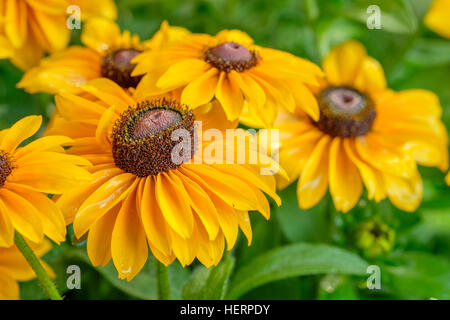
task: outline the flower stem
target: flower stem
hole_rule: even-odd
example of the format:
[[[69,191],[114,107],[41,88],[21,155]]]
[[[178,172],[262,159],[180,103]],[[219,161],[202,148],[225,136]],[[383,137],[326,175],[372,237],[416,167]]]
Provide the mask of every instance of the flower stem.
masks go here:
[[[158,299],[161,300],[170,300],[170,291],[169,274],[168,267],[167,267],[157,260],[156,261],[156,269],[157,285]]]
[[[58,292],[55,285],[43,267],[41,263],[33,251],[29,246],[21,235],[17,232],[15,232],[14,240],[16,245],[21,252],[24,256],[31,267],[36,274],[40,282],[42,287],[47,294],[51,300],[62,300],[61,296]]]

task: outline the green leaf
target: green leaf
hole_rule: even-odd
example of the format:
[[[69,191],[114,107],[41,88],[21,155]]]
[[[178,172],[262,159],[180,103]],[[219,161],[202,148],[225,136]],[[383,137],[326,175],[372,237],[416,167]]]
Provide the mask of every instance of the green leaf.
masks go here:
[[[253,288],[269,282],[293,277],[307,275],[335,273],[340,274],[365,275],[368,263],[355,254],[336,247],[322,244],[313,244],[299,243],[275,249],[263,254],[238,270],[232,279],[227,297],[229,299],[234,299]]]
[[[122,280],[118,278],[118,274],[112,261],[104,267],[96,267],[95,269],[107,280],[115,287],[121,291],[133,297],[141,299],[152,300],[157,299],[157,290],[155,266],[155,258],[150,255],[142,270],[130,281]],[[169,275],[171,287],[171,298],[176,300],[181,299],[181,291],[183,286],[189,278],[189,270],[181,267],[178,263],[172,263],[169,267]],[[89,259],[85,251],[78,248],[75,250],[71,249],[71,254],[90,264]]]
[[[440,256],[435,256],[425,252],[408,252],[395,255],[391,260],[396,266],[387,266],[382,269],[382,285],[386,285],[392,291],[396,293],[399,297],[414,299],[427,299],[431,298],[444,299],[450,299],[450,260]],[[383,281],[383,273],[385,276],[386,281]]]
[[[405,60],[408,62],[422,67],[433,66],[445,65],[450,64],[450,43],[448,40],[436,39],[420,39],[414,43],[413,47],[406,53]]]
[[[349,277],[345,276],[337,275],[327,275],[321,279],[318,292],[318,298],[321,300],[357,300],[358,298],[354,285]]]
[[[328,225],[328,221],[326,213],[327,203],[327,197],[324,198],[319,204],[308,210],[303,210],[298,207],[296,189],[296,183],[293,183],[287,188],[279,192],[283,204],[280,208],[275,208],[275,215],[285,236],[292,242],[309,242],[324,241],[329,238]]]
[[[183,299],[188,300],[218,300],[223,299],[228,284],[228,280],[234,266],[234,258],[229,256],[222,260],[218,266],[209,268],[200,265],[192,274],[190,279],[183,288],[182,295]]]
[[[344,8],[343,14],[347,17],[361,22],[365,24],[372,13],[368,13],[367,10],[369,6],[376,5],[380,8],[380,15],[381,29],[389,32],[403,34],[413,34],[417,29],[417,18],[409,1],[403,0],[360,0],[349,2],[349,6]]]

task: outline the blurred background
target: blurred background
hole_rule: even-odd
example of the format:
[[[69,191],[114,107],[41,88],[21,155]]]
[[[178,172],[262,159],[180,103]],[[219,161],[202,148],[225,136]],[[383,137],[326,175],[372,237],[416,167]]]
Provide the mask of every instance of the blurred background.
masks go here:
[[[241,234],[238,246],[223,261],[217,270],[206,270],[196,265],[184,268],[176,264],[171,266],[172,291],[175,298],[209,298],[189,285],[195,282],[207,281],[213,272],[231,274],[230,279],[224,276],[223,285],[229,284],[225,297],[253,299],[450,299],[450,188],[444,183],[444,174],[437,169],[421,168],[424,184],[424,201],[415,213],[400,212],[387,201],[372,203],[363,197],[357,207],[346,214],[335,212],[329,197],[325,197],[317,207],[307,211],[298,210],[294,185],[281,192],[284,207],[274,208],[271,220],[267,222],[257,214],[252,216],[253,244],[249,247]],[[389,85],[392,89],[423,88],[433,91],[439,96],[443,110],[443,121],[450,129],[450,41],[439,36],[422,25],[431,0],[332,0],[257,0],[117,0],[120,26],[145,39],[150,38],[165,19],[172,25],[184,26],[193,32],[214,34],[223,29],[239,29],[245,31],[260,45],[285,50],[319,64],[331,47],[348,39],[357,39],[365,45],[369,54],[383,65]],[[156,295],[153,265],[151,260],[137,277],[129,283],[117,279],[117,273],[112,265],[102,268],[92,268],[88,262],[83,243],[73,245],[69,243],[53,249],[45,258],[57,271],[59,288],[65,291],[67,278],[66,267],[72,264],[80,265],[82,272],[81,290],[68,290],[65,295],[70,299],[154,299]],[[52,96],[44,94],[30,95],[14,87],[23,74],[6,60],[0,60],[0,128],[6,127],[28,114],[42,114],[47,122],[54,107]],[[367,7],[373,4],[380,5],[382,26],[381,30],[369,30],[366,25]],[[368,264],[379,266],[381,273],[381,288],[370,290],[366,285]],[[21,284],[21,298],[30,299],[43,298],[35,281]],[[80,30],[73,34],[72,43],[80,43]],[[240,284],[241,280],[256,276],[252,284]]]

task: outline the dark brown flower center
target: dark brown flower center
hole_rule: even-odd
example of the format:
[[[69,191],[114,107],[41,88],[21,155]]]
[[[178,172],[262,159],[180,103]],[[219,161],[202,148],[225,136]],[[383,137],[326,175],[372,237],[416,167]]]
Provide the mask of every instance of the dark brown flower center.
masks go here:
[[[11,173],[14,168],[13,162],[9,154],[1,150],[0,151],[0,188],[3,187],[5,182],[7,178]]]
[[[259,60],[259,57],[256,52],[250,50],[246,47],[237,43],[233,42],[226,42],[211,48],[208,48],[204,53],[203,60],[215,67],[221,71],[229,72],[232,70],[239,72],[241,72],[251,68],[257,65]]]
[[[101,70],[102,76],[110,79],[125,88],[131,87],[135,88],[139,82],[142,76],[131,77],[131,74],[135,67],[135,64],[131,63],[131,60],[142,52],[132,49],[121,49],[112,52],[106,55],[102,61]]]
[[[330,87],[321,91],[318,96],[320,112],[320,117],[319,121],[315,123],[318,128],[324,132],[332,136],[347,137],[353,137],[363,135],[370,131],[374,120],[376,116],[374,105],[370,97],[352,88],[344,87]]]
[[[116,166],[127,172],[134,174],[140,177],[144,177],[175,169],[184,162],[190,160],[194,155],[196,143],[194,124],[194,116],[192,111],[174,101],[163,99],[156,99],[152,101],[144,101],[133,107],[129,107],[115,123],[112,134],[113,156]]]

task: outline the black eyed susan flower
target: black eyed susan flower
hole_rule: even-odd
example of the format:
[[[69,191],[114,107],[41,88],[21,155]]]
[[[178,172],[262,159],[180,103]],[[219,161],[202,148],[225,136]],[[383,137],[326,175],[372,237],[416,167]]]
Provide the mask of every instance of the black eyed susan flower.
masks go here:
[[[86,47],[73,46],[44,58],[39,65],[27,71],[17,86],[31,93],[39,92],[56,93],[60,91],[80,92],[79,87],[89,80],[104,77],[111,79],[123,87],[127,88],[131,87],[135,88],[141,77],[132,77],[131,73],[135,66],[130,61],[144,49],[154,50],[165,46],[174,41],[178,40],[189,32],[185,28],[171,27],[165,20],[159,29],[151,39],[141,42],[137,35],[132,35],[126,30],[122,32],[117,24],[107,19],[96,18],[88,21],[83,29],[81,40]]]
[[[146,74],[137,89],[137,94],[141,99],[150,96],[159,95],[177,89],[181,90],[181,102],[194,108],[205,104],[216,98],[223,107],[228,119],[232,120],[239,119],[246,124],[255,127],[271,126],[276,118],[279,105],[291,112],[298,106],[314,119],[318,119],[319,112],[316,100],[307,88],[305,84],[317,84],[318,77],[322,75],[321,71],[315,64],[282,51],[257,46],[247,34],[237,30],[224,30],[213,37],[205,34],[193,34],[184,38],[181,42],[160,50],[143,52],[132,61],[138,64],[133,72],[135,76]]]
[[[19,286],[18,282],[24,281],[28,281],[36,277],[36,275],[18,248],[15,245],[7,248],[0,247],[0,300],[18,300],[20,297]],[[30,247],[39,259],[51,249],[51,245],[49,241],[45,240],[39,244],[37,244],[30,242],[28,243]],[[48,274],[53,277],[54,273],[52,270],[44,261],[40,260],[41,263]]]
[[[36,133],[41,125],[42,120],[40,116],[28,116],[19,121],[10,128],[0,131],[0,246],[8,247],[13,244],[15,230],[32,242],[38,243],[42,241],[45,236],[58,243],[65,240],[66,231],[63,215],[56,205],[44,194],[60,194],[78,186],[83,182],[90,180],[91,174],[79,166],[91,165],[88,161],[80,157],[66,154],[62,144],[71,143],[71,139],[64,136],[50,136],[38,139],[23,147],[19,147],[22,142]]]
[[[259,174],[258,165],[244,164],[216,164],[177,162],[171,157],[176,143],[171,137],[180,129],[187,134],[182,139],[189,144],[182,159],[188,160],[207,147],[207,143],[198,144],[198,129],[194,125],[194,120],[201,120],[204,115],[197,115],[191,110],[173,100],[159,99],[138,101],[112,81],[103,78],[90,81],[83,89],[89,94],[87,98],[63,92],[56,96],[56,108],[61,117],[53,124],[51,132],[65,132],[75,140],[68,152],[83,157],[94,164],[92,168],[93,180],[78,188],[62,195],[57,203],[65,215],[67,224],[73,222],[74,234],[79,238],[88,233],[87,248],[89,257],[94,265],[105,265],[112,259],[121,279],[130,280],[140,271],[147,259],[149,247],[156,259],[167,265],[178,259],[182,265],[188,265],[196,258],[206,266],[216,265],[221,259],[226,241],[229,250],[233,247],[240,227],[250,242],[252,235],[248,211],[256,210],[269,219],[270,208],[263,191],[280,203],[275,191],[275,180],[273,176]],[[208,115],[214,114],[215,120],[202,122],[203,130],[209,124],[227,122],[221,106],[215,101],[209,106]]]
[[[361,195],[364,184],[367,190],[369,199],[379,201],[388,197],[394,205],[403,210],[411,211],[417,208],[422,199],[422,181],[416,165],[436,166],[443,170],[448,167],[447,134],[444,126],[440,120],[442,110],[435,94],[425,90],[406,90],[397,92],[387,89],[383,71],[377,61],[367,55],[363,46],[355,41],[350,41],[332,49],[323,62],[326,80],[315,90],[321,113],[318,122],[302,112],[280,119],[280,164],[286,171],[292,182],[298,178],[297,191],[299,207],[305,209],[314,206],[329,189],[336,209],[345,212],[354,207]],[[289,184],[288,180],[280,179],[278,187],[282,188]]]
[[[427,27],[442,36],[446,38],[450,38],[450,22],[448,18],[450,13],[450,0],[434,0],[431,4],[430,8],[426,15],[425,14],[424,22]]]
[[[95,17],[102,17],[110,19],[115,19],[117,14],[115,4],[113,0],[101,0],[95,1],[95,6],[91,0],[43,0],[39,1],[33,0],[22,0],[6,1],[0,1],[0,58],[9,58],[16,65],[20,68],[25,70],[37,64],[45,52],[55,52],[64,49],[69,42],[71,30],[67,27],[68,7],[75,4],[80,10],[80,15],[83,20],[89,19]]]

